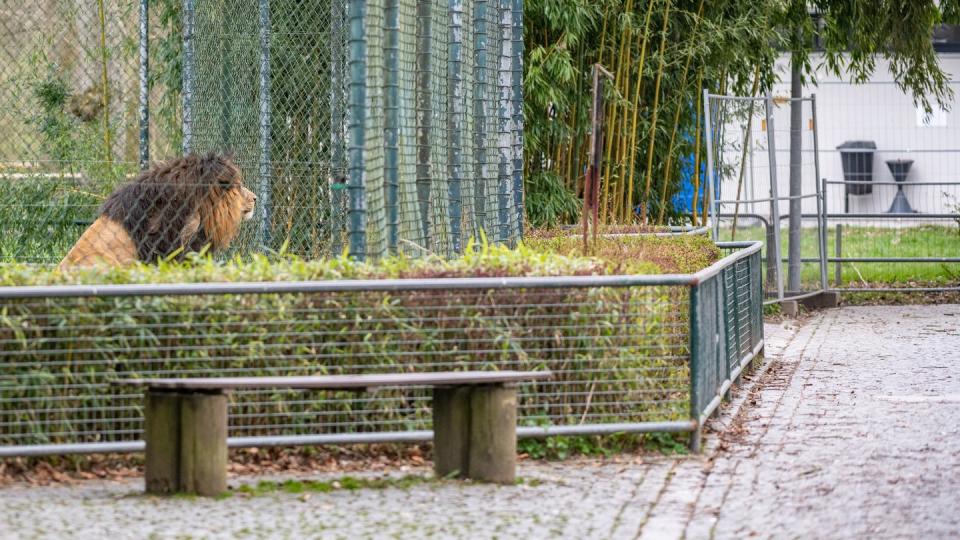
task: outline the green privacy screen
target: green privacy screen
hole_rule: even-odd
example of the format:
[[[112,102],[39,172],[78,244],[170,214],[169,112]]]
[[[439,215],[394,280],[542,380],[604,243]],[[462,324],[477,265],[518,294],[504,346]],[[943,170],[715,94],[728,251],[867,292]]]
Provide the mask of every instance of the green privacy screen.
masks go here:
[[[376,258],[390,253],[454,255],[482,231],[491,241],[513,243],[522,236],[523,215],[522,170],[522,0],[309,0],[183,0],[182,102],[184,151],[231,150],[258,202],[254,224],[245,228],[237,246],[242,251],[281,250],[312,258],[348,253],[359,258]]]

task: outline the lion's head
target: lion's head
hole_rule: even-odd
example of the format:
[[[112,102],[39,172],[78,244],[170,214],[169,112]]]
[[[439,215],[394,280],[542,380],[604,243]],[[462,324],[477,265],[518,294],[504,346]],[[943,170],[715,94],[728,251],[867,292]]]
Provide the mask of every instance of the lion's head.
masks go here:
[[[136,180],[120,187],[112,193],[102,207],[102,216],[123,225],[137,249],[137,258],[142,261],[151,262],[167,257],[183,248],[179,255],[199,251],[209,244],[212,251],[224,250],[237,235],[241,222],[253,217],[256,196],[243,185],[241,172],[228,155],[210,153],[202,156],[192,154],[155,165],[142,173]]]

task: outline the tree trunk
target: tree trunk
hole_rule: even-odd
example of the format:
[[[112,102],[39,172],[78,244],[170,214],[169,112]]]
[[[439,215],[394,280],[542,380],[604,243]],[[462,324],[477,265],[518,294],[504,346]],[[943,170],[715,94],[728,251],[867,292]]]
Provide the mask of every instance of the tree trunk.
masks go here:
[[[788,274],[788,291],[793,292],[800,291],[801,257],[801,250],[802,200],[798,198],[802,193],[802,121],[803,103],[800,99],[803,91],[801,72],[802,67],[797,60],[791,59],[791,66],[790,139],[790,160],[789,193],[790,197],[789,208]]]

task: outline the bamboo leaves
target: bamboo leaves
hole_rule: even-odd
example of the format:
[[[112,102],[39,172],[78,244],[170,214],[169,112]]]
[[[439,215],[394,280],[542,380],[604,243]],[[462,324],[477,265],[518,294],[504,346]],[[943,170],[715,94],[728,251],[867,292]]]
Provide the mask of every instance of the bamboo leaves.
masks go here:
[[[567,202],[583,197],[590,132],[590,93],[592,64],[599,63],[615,75],[606,85],[599,195],[600,225],[629,224],[660,225],[681,220],[680,211],[702,215],[702,118],[697,104],[703,87],[717,93],[726,84],[732,90],[749,91],[757,65],[763,67],[762,87],[768,87],[773,78],[767,76],[774,61],[776,37],[770,21],[773,3],[742,0],[707,2],[703,0],[604,0],[591,5],[578,0],[534,0],[527,3],[525,38],[529,53],[525,67],[526,127],[525,163],[528,220],[535,226],[573,223],[579,218]],[[694,186],[692,199],[674,209],[672,198],[684,183]]]

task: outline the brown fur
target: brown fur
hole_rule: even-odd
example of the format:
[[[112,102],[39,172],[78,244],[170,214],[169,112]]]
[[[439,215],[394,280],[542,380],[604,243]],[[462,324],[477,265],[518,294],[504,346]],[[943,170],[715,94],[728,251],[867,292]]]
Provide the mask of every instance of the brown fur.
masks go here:
[[[135,261],[154,262],[178,252],[177,258],[182,258],[186,253],[200,251],[208,245],[213,252],[226,249],[238,233],[241,222],[252,214],[256,196],[243,186],[240,171],[229,157],[212,153],[201,157],[194,154],[158,164],[141,174],[135,181],[122,185],[113,192],[101,208],[101,215],[83,234],[61,263],[61,267],[97,264],[122,265]]]

